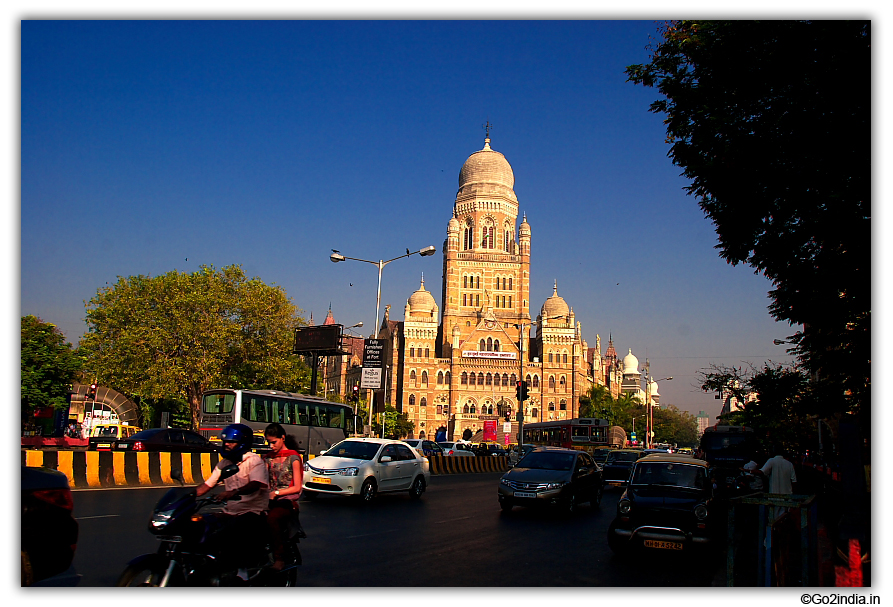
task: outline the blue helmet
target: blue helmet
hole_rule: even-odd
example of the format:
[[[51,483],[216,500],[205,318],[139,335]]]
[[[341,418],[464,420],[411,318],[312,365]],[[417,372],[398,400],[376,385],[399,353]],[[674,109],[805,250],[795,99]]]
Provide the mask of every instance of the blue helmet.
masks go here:
[[[251,450],[253,443],[253,432],[251,428],[243,424],[230,424],[221,431],[219,437],[222,442],[234,442],[238,443],[234,449],[228,449],[225,444],[221,445],[219,451],[222,457],[236,463],[241,461],[245,453]]]

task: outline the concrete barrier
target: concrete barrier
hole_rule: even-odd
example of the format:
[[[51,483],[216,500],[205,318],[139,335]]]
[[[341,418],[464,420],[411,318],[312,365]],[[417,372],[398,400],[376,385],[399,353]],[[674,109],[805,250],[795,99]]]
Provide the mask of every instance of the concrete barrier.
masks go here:
[[[66,474],[72,489],[130,486],[178,486],[179,482],[172,477],[180,470],[186,485],[195,485],[209,477],[220,458],[219,453],[190,453],[50,450],[26,450],[22,452],[22,465],[54,469]],[[508,459],[504,456],[492,456],[470,457],[433,455],[428,457],[431,473],[437,475],[494,472],[505,472],[508,468]]]

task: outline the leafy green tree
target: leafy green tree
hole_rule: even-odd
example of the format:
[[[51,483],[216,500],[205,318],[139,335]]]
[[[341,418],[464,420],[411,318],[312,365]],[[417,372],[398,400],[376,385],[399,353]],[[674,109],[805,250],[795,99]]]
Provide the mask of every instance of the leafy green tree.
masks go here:
[[[407,436],[414,431],[414,422],[408,420],[405,414],[399,413],[393,405],[387,404],[385,408],[384,416],[385,420],[385,430],[384,437],[392,439],[399,439]],[[373,430],[377,436],[381,436],[381,425],[380,416],[373,422]]]
[[[817,375],[813,393],[838,411],[870,412],[871,214],[871,66],[870,23],[865,21],[673,21],[662,26],[648,63],[628,66],[626,73],[633,83],[656,88],[665,97],[650,104],[652,112],[664,115],[670,157],[692,183],[686,188],[717,228],[719,255],[733,266],[744,262],[772,281],[770,313],[775,319],[804,326],[790,338],[805,370]]]
[[[608,389],[604,385],[593,384],[587,394],[580,398],[580,402],[579,417],[602,418],[602,410],[611,410],[614,404],[614,400]]]
[[[88,331],[81,342],[81,352],[85,355],[87,368],[101,382],[129,395],[154,399],[183,399],[189,404],[193,427],[197,427],[202,392],[213,387],[262,388],[298,391],[307,377],[306,365],[292,353],[294,329],[303,323],[295,306],[280,287],[267,285],[257,278],[248,279],[239,265],[232,265],[219,270],[206,266],[191,274],[174,271],[156,277],[136,276],[121,278],[112,286],[103,288],[86,304]]]
[[[690,412],[679,410],[676,406],[671,405],[664,408],[655,408],[653,412],[655,437],[654,442],[668,443],[680,446],[694,446],[698,443],[697,420]]]
[[[21,415],[24,420],[32,413],[34,408],[50,406],[60,408],[67,406],[70,390],[82,367],[82,360],[73,350],[57,327],[32,315],[21,317]]]

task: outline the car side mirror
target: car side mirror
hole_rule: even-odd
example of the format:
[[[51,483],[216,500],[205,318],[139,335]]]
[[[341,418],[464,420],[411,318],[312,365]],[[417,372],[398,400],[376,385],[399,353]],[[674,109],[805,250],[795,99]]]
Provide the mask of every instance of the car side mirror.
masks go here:
[[[320,456],[324,455],[327,451],[328,450],[321,450],[320,452]]]
[[[233,476],[239,472],[239,467],[235,464],[230,464],[221,470],[220,477],[221,479],[225,479]]]
[[[383,455],[379,460],[379,462],[383,463],[390,462],[392,461],[392,457],[388,455]]]

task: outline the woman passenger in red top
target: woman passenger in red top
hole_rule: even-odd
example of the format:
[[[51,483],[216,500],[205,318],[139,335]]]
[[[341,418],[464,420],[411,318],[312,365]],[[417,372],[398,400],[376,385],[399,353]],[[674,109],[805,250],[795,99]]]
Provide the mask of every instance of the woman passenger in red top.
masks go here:
[[[272,423],[265,428],[264,434],[273,451],[263,456],[269,472],[269,511],[267,520],[272,532],[271,542],[274,561],[273,570],[281,570],[284,566],[284,550],[287,539],[288,527],[287,523],[290,516],[298,517],[298,500],[302,492],[303,464],[295,439],[286,433],[282,426],[277,423]]]

